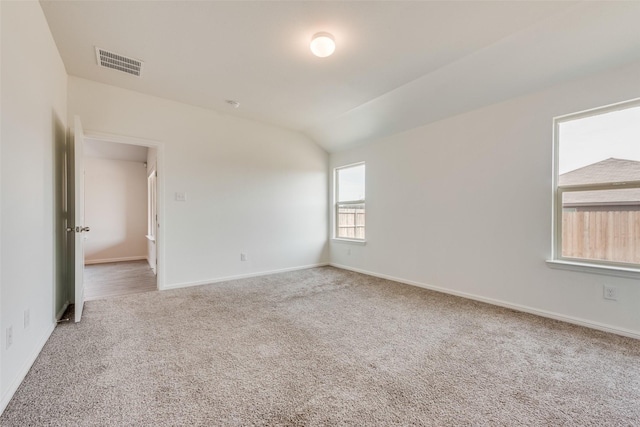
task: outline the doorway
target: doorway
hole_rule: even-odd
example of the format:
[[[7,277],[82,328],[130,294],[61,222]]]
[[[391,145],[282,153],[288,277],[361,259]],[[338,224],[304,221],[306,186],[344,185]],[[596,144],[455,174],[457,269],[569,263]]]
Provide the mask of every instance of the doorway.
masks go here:
[[[151,143],[130,138],[109,136],[86,132],[84,142],[85,223],[91,228],[84,236],[84,275],[85,301],[157,290],[160,284],[158,267],[159,237],[157,174],[158,170],[159,147]]]

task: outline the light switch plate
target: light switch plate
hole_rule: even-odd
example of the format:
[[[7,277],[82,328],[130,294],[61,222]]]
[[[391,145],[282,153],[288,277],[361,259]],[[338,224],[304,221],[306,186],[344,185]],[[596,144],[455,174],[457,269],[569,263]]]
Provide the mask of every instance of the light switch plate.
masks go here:
[[[176,192],[175,195],[175,200],[178,201],[182,201],[182,202],[186,201],[186,193],[184,192]]]

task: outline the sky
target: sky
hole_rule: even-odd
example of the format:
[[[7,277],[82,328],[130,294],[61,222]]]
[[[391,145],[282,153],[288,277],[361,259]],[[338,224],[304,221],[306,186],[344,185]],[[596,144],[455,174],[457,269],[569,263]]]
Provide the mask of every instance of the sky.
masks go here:
[[[339,198],[339,202],[347,201],[364,200],[365,198],[365,164],[342,169],[338,169],[340,190],[338,193]]]
[[[559,144],[559,175],[609,158],[627,159],[640,161],[640,106],[635,107],[560,123]]]

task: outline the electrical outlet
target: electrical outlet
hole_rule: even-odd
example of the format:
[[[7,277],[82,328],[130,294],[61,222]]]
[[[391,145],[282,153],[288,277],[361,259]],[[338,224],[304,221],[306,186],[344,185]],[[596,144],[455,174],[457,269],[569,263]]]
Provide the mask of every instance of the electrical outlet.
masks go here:
[[[176,192],[175,195],[175,200],[177,201],[184,202],[187,200],[187,196],[185,192]]]
[[[240,260],[243,261],[247,261],[248,259],[247,254],[245,253],[241,253],[240,256]]]
[[[30,310],[28,309],[27,308],[24,312],[24,327],[25,329],[29,327],[30,323]]]
[[[6,349],[9,349],[11,346],[13,342],[13,333],[12,326],[9,326],[6,330]]]
[[[618,295],[617,288],[605,285],[604,286],[604,299],[612,300],[617,301]]]

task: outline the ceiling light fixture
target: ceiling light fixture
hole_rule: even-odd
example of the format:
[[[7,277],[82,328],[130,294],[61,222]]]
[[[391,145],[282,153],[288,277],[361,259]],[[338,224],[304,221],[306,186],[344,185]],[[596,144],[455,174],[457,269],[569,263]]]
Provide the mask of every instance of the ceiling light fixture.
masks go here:
[[[239,108],[240,104],[238,101],[232,100],[226,100],[225,102],[232,107],[236,109]]]
[[[317,56],[322,58],[330,56],[335,50],[336,45],[333,37],[331,34],[324,32],[319,32],[313,36],[310,44],[310,48],[313,54]]]

